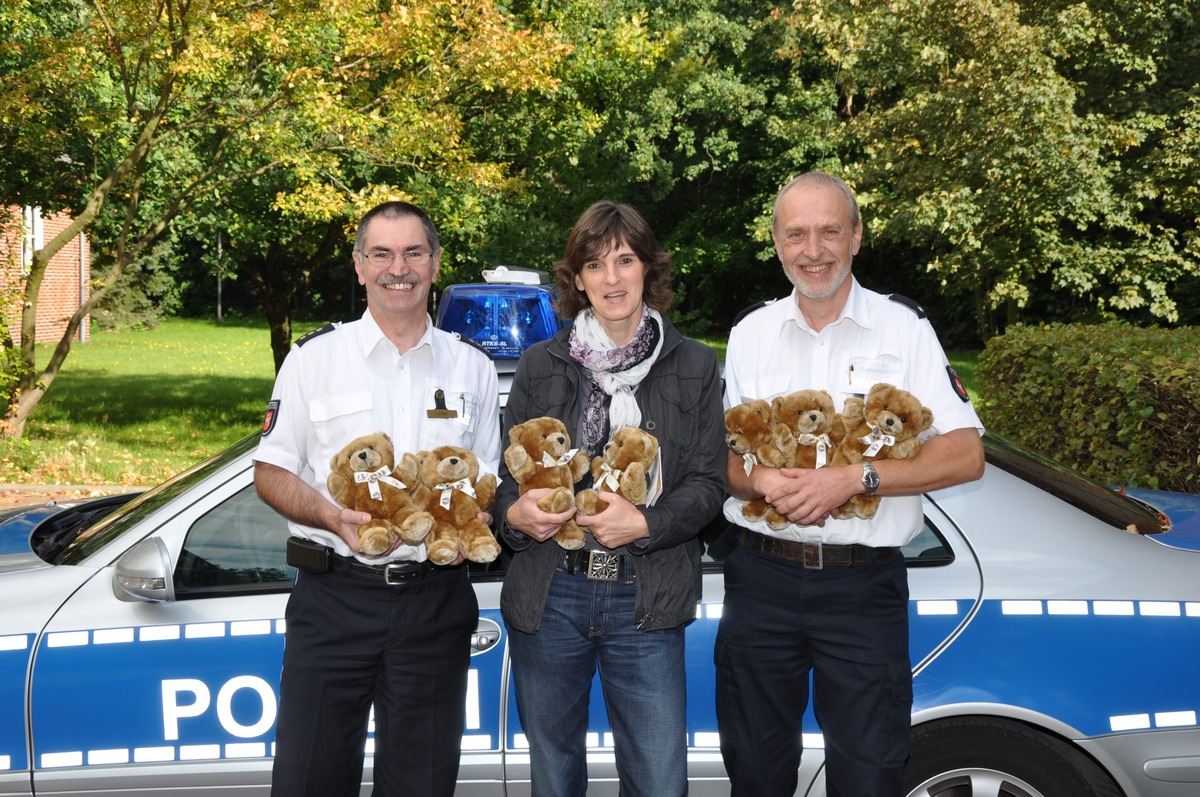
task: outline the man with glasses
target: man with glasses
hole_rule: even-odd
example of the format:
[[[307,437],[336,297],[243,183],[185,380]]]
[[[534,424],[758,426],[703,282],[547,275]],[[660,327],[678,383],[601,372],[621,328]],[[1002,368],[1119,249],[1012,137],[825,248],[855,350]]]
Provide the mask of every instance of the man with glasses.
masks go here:
[[[350,797],[359,793],[368,726],[374,706],[374,795],[452,795],[456,784],[463,728],[471,637],[478,621],[478,604],[461,560],[444,568],[428,562],[423,544],[411,545],[398,539],[379,557],[361,553],[354,530],[371,516],[333,504],[326,483],[333,456],[353,439],[379,431],[390,435],[397,456],[452,444],[474,451],[486,471],[497,472],[500,452],[497,375],[486,354],[454,335],[435,328],[427,312],[428,295],[437,277],[441,251],[436,229],[424,211],[406,202],[388,202],[368,211],[358,226],[353,255],[359,283],[366,287],[367,310],[359,320],[318,330],[297,342],[278,373],[255,461],[255,485],[262,499],[290,520],[289,562],[299,570],[289,601],[272,788],[276,796]]]

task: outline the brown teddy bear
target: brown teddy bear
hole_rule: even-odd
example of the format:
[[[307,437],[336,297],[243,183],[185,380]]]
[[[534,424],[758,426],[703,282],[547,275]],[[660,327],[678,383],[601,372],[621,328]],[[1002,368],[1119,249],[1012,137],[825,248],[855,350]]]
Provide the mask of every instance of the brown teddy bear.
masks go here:
[[[443,565],[453,563],[458,558],[460,543],[466,559],[484,563],[494,561],[500,553],[500,546],[488,527],[476,516],[491,509],[495,496],[497,481],[493,474],[488,473],[480,477],[479,459],[471,452],[458,446],[444,445],[422,454],[419,470],[419,485],[413,498],[433,516],[433,527],[425,540],[428,558],[436,564]]]
[[[771,417],[771,404],[761,398],[743,402],[725,411],[726,442],[729,449],[743,458],[745,471],[748,476],[755,464],[776,468],[784,466],[784,454],[775,443],[774,426]],[[742,507],[742,515],[749,521],[766,520],[772,528],[782,529],[788,525],[788,520],[780,514],[763,498],[747,500]]]
[[[771,403],[771,417],[773,445],[782,453],[782,464],[776,467],[811,469],[826,467],[832,458],[834,443],[830,436],[835,426],[835,415],[832,397],[826,390],[811,390],[798,391],[774,398]]]
[[[932,427],[934,413],[912,394],[887,383],[877,383],[871,387],[863,404],[861,418],[857,424],[847,422],[844,438],[835,452],[832,465],[847,465],[860,463],[865,459],[907,459],[916,455],[921,445],[918,435]],[[832,513],[835,518],[861,517],[870,519],[877,513],[880,496],[856,495]],[[844,412],[854,413],[856,407],[848,401]]]
[[[409,543],[419,543],[433,529],[434,518],[414,502],[411,491],[416,488],[418,461],[412,454],[404,454],[397,467],[394,461],[394,447],[387,433],[377,432],[353,440],[331,459],[331,472],[327,478],[326,485],[335,502],[351,509],[368,512],[374,519],[356,529],[360,552],[368,556],[378,556],[392,548],[398,537]]]
[[[586,489],[575,496],[575,504],[582,515],[596,515],[608,508],[608,503],[600,498],[597,491],[602,490],[618,494],[634,505],[646,505],[648,493],[648,478],[651,474],[660,446],[654,436],[637,427],[625,426],[618,430],[605,446],[601,455],[593,459],[591,468],[594,488]]]
[[[587,454],[571,447],[571,442],[564,423],[554,418],[544,416],[531,419],[510,429],[509,435],[510,443],[504,454],[505,462],[514,479],[518,482],[521,496],[532,489],[551,488],[552,492],[541,498],[536,504],[543,512],[560,513],[574,506],[574,484],[581,480],[589,467]],[[573,520],[568,520],[554,536],[555,541],[566,550],[583,548],[586,536]]]
[[[783,463],[782,454],[774,444],[770,402],[760,399],[756,399],[743,402],[726,410],[724,416],[727,447],[744,458],[747,475],[755,464],[761,463],[770,467],[781,467]]]

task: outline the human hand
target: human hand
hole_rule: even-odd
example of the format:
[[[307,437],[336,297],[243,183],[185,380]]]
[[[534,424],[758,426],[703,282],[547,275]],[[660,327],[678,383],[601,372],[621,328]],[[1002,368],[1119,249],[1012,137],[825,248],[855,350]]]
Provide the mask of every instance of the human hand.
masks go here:
[[[859,469],[852,466],[812,469],[782,469],[778,472],[780,477],[763,493],[766,500],[791,522],[803,526],[822,526],[836,508],[841,506],[853,495],[860,484],[853,472]]]
[[[537,501],[553,491],[549,488],[538,488],[521,495],[507,510],[506,519],[509,526],[539,541],[543,542],[555,535],[566,521],[576,516],[576,510],[573,505],[563,512],[557,513],[545,512],[537,506]]]
[[[346,541],[352,551],[356,553],[360,553],[357,531],[357,527],[371,521],[372,517],[369,513],[346,508],[340,508],[336,516],[335,522],[328,528]],[[397,537],[388,551],[380,555],[385,555],[395,548],[400,541]]]
[[[622,496],[616,493],[600,490],[598,497],[609,505],[597,515],[576,515],[576,524],[589,531],[596,540],[606,547],[612,549],[621,547],[637,540],[649,538],[649,530],[643,513]]]

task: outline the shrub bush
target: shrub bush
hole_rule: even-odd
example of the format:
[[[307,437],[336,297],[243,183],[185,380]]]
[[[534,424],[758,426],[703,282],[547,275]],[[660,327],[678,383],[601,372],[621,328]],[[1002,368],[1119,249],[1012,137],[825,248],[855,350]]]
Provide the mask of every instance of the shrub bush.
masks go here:
[[[1200,493],[1200,326],[1168,330],[1110,323],[1097,325],[1066,325],[1016,326],[989,341],[979,359],[980,416],[989,429],[1043,453],[1103,483]]]

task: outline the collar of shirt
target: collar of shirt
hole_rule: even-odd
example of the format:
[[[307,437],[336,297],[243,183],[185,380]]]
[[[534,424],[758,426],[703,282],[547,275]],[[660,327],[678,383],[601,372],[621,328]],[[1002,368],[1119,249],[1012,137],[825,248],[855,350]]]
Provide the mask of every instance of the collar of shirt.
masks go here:
[[[371,314],[368,309],[361,318],[363,322],[359,327],[359,342],[364,359],[369,357],[381,345],[388,347],[393,352],[397,352],[395,345],[388,339]],[[426,313],[425,320],[425,329],[419,341],[409,352],[412,352],[428,346],[432,352],[433,346],[432,340],[434,327],[431,317]]]
[[[848,277],[851,281],[851,289],[844,307],[838,318],[833,323],[829,324],[827,328],[835,327],[847,321],[851,322],[864,329],[872,329],[871,313],[867,299],[867,292],[852,274]],[[799,329],[815,337],[818,333],[814,331],[800,310],[797,300],[797,292],[794,288],[787,301],[788,305],[786,322],[794,323]]]

